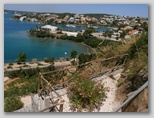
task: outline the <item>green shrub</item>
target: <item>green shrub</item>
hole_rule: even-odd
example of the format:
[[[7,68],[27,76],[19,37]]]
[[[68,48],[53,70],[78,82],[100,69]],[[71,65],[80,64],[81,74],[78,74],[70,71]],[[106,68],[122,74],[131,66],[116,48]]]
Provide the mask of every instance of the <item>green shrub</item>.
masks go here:
[[[75,66],[76,64],[77,66],[77,62],[74,60],[70,62],[72,63],[71,64]]]
[[[80,53],[78,57],[79,61],[79,64],[84,64],[82,63],[88,62],[92,60],[96,59],[96,55],[94,54],[87,54],[81,53],[81,55]]]
[[[70,100],[71,105],[70,108],[70,109],[74,111],[75,110],[81,111],[85,109],[85,110],[92,111],[96,108],[97,109],[99,109],[102,103],[102,102],[105,98],[106,97],[105,92],[106,88],[104,88],[104,87],[101,83],[101,82],[89,80],[84,78],[85,77],[81,75],[77,75],[79,76],[76,76],[70,84],[68,88],[68,96]]]
[[[48,66],[50,67],[41,68],[27,69],[22,69],[8,72],[5,72],[5,76],[6,75],[10,78],[14,78],[18,77],[23,78],[29,78],[36,75],[41,71],[45,72],[46,71],[50,71],[54,70],[54,66],[52,65]],[[50,62],[53,62],[53,59],[50,59]]]
[[[29,32],[29,33],[31,36],[35,36],[39,38],[45,38],[46,37],[50,38],[54,38],[56,37],[52,34],[48,32],[50,31],[39,30],[39,31],[35,29],[31,29]]]
[[[136,43],[132,44],[132,45],[128,51],[129,58],[133,58],[137,52],[144,52],[146,56],[147,55],[148,57],[148,33],[143,33],[141,37],[138,39]]]
[[[52,56],[51,58],[46,58],[44,59],[46,63],[54,63],[54,59],[55,60]]]
[[[18,56],[16,60],[16,62],[20,64],[25,62],[27,57],[26,53],[22,52],[20,52],[19,51]]]
[[[20,73],[19,77],[24,78],[28,78],[33,76],[37,74],[38,73],[36,69],[29,69],[25,70],[21,70]]]
[[[19,97],[18,97],[10,96],[12,97],[8,97],[5,102],[4,109],[5,112],[12,112],[19,109],[23,107],[23,103],[21,102]]]
[[[7,68],[7,69],[11,69],[12,67],[10,64]]]
[[[90,47],[95,48],[98,46],[98,43],[99,45],[102,41],[94,37],[93,38],[89,38],[84,40],[84,43],[90,46]]]
[[[127,75],[127,76],[126,80],[132,83],[131,84],[127,89],[128,94],[130,91],[134,91],[136,90],[145,83],[148,79],[148,35],[147,33],[143,33],[140,38],[135,42],[137,43],[132,44],[130,48],[129,48],[127,52],[128,52],[128,59],[127,59],[125,64],[124,67],[124,71]],[[125,81],[124,83],[126,83]]]
[[[9,65],[13,65],[13,63],[9,63]]]
[[[38,66],[42,66],[44,64],[42,64],[38,62],[37,61]]]
[[[120,78],[119,80],[118,78],[118,82],[117,86],[119,87],[124,84],[126,80],[124,78]]]
[[[24,64],[23,67],[30,67],[28,65]]]
[[[16,70],[18,71],[14,71],[6,72],[5,74],[10,78],[14,78],[18,77],[20,70]]]

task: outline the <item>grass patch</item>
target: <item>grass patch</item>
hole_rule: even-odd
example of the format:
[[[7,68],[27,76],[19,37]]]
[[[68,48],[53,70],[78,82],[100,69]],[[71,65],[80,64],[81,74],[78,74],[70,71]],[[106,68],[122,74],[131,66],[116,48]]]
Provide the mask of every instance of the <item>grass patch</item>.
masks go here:
[[[20,97],[11,96],[9,97],[5,100],[4,111],[7,112],[12,112],[19,109],[23,107],[23,103],[21,102]]]
[[[132,44],[128,51],[128,57],[129,57],[124,67],[125,69],[124,71],[127,75],[127,81],[130,81],[132,85],[130,88],[132,91],[137,89],[142,85],[148,80],[148,35],[147,33],[143,33],[143,35],[138,39],[136,43]]]
[[[111,45],[110,42],[108,46],[107,43],[103,44],[100,45],[97,49],[98,52],[97,53],[98,57],[101,58],[108,58],[120,55],[126,54],[132,45],[133,44],[138,40],[140,36],[135,36],[133,37],[129,40],[124,40],[120,43],[114,42],[112,41]]]
[[[37,76],[33,76],[31,77],[26,79],[24,78],[19,79],[8,84],[4,85],[4,88],[6,88],[4,92],[4,98],[6,98],[12,96],[20,96],[27,95],[31,93],[37,93],[38,79],[38,77]]]
[[[125,79],[124,78],[120,78],[119,80],[118,78],[118,82],[117,86],[119,87],[125,83]]]

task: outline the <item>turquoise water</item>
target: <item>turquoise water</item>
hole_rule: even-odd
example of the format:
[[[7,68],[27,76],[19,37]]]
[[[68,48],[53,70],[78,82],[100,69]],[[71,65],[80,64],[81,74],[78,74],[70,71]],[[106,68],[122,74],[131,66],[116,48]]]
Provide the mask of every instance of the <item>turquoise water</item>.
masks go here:
[[[82,52],[86,53],[87,52],[91,52],[91,49],[88,47],[84,45],[70,41],[55,39],[48,40],[43,42],[40,42],[44,39],[33,38],[29,37],[27,31],[32,28],[34,28],[37,26],[42,25],[44,24],[39,24],[31,22],[23,22],[11,19],[12,15],[13,14],[5,14],[4,17],[4,63],[16,62],[15,61],[15,60],[17,57],[19,52],[21,51],[26,53],[27,55],[27,60],[25,61],[31,61],[33,57],[34,58],[38,58],[38,60],[44,60],[44,58],[49,57],[53,57],[56,59],[60,59],[58,58],[63,57],[66,55],[63,53],[67,52],[67,57],[70,57],[70,51],[74,49],[78,51],[78,53],[82,53]],[[76,27],[76,30],[82,30],[86,28],[87,27]],[[58,26],[64,29],[67,28],[67,27],[63,25],[60,25]]]

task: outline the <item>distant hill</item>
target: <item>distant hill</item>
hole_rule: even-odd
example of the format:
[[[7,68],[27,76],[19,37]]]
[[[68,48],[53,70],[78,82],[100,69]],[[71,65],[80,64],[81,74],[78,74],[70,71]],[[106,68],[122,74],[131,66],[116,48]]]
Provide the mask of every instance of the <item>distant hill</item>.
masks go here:
[[[4,12],[13,14],[17,12],[18,13],[50,13],[60,15],[72,15],[70,16],[77,14],[75,13],[65,13],[67,12],[61,13],[47,12],[35,12],[25,11],[11,10],[4,9]],[[110,14],[106,14],[102,13],[104,14],[94,13],[87,13],[82,15],[87,15],[93,17],[101,17],[105,15],[112,15]]]
[[[13,10],[8,10],[4,9],[4,12],[13,14],[17,12],[18,13],[38,13],[36,12],[23,11]]]

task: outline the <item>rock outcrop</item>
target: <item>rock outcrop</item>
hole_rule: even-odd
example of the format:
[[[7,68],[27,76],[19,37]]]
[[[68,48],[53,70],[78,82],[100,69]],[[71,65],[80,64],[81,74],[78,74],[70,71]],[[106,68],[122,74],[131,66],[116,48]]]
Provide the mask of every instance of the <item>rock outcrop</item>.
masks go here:
[[[146,88],[139,94],[137,95],[139,96],[137,96],[126,105],[122,108],[122,112],[148,112],[148,88]]]

